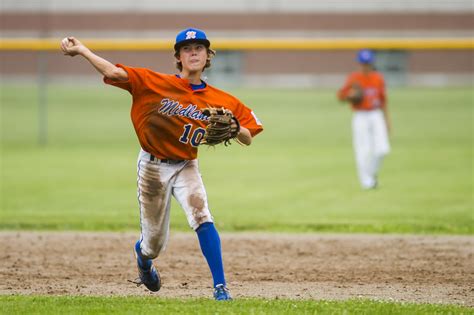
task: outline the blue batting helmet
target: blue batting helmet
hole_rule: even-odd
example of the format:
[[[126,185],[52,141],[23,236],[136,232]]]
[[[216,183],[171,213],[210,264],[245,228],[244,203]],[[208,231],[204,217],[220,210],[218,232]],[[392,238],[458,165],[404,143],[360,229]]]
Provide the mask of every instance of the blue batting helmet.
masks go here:
[[[363,49],[359,51],[357,55],[357,60],[359,63],[366,64],[373,64],[375,60],[375,53],[371,50],[367,49]]]
[[[208,40],[204,31],[194,28],[189,28],[180,32],[176,37],[176,41],[174,47],[175,51],[177,51],[185,44],[192,42],[198,42],[204,44],[208,49],[210,46],[210,41]]]

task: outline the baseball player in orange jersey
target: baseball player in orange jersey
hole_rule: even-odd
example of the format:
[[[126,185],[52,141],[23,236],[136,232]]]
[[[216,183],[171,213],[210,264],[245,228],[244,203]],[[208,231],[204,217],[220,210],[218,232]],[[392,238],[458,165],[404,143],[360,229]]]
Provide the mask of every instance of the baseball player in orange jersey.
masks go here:
[[[206,131],[207,116],[203,115],[203,109],[210,107],[223,107],[231,110],[241,126],[236,138],[241,144],[250,145],[253,137],[263,130],[262,125],[253,112],[235,97],[208,84],[201,79],[202,72],[211,65],[211,60],[215,53],[210,47],[210,43],[203,31],[191,28],[178,33],[174,47],[176,64],[180,74],[162,74],[148,69],[131,67],[119,64],[115,65],[93,53],[78,40],[73,37],[62,39],[61,48],[64,54],[71,56],[80,55],[92,64],[104,77],[105,83],[127,90],[132,96],[131,119],[141,147],[138,158],[138,197],[140,212],[141,235],[134,247],[137,262],[139,277],[136,281],[137,285],[144,284],[150,291],[158,291],[161,286],[160,276],[152,262],[165,248],[169,234],[170,204],[172,194],[185,212],[189,225],[196,231],[203,254],[207,261],[212,274],[214,285],[214,299],[219,300],[230,300],[231,296],[226,286],[219,235],[214,225],[208,204],[207,195],[199,170],[197,156],[199,144]]]
[[[361,70],[350,74],[347,79],[344,85],[338,92],[339,100],[350,102],[354,113],[352,122],[353,142],[359,178],[361,186],[365,189],[373,189],[377,187],[378,183],[377,175],[384,156],[388,154],[390,150],[388,135],[390,131],[390,122],[386,101],[385,85],[383,75],[375,70],[374,66],[375,56],[374,52],[370,50],[365,49],[359,51],[357,57]]]

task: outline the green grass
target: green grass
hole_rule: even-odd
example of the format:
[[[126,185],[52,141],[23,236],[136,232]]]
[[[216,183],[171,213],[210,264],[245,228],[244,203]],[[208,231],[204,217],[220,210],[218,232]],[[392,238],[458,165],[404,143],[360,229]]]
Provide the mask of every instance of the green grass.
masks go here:
[[[220,231],[262,231],[472,234],[474,225],[472,189],[473,91],[468,88],[446,89],[391,89],[389,95],[393,125],[392,152],[385,161],[380,176],[381,188],[376,191],[362,191],[358,186],[351,144],[350,111],[336,101],[334,90],[236,90],[232,92],[252,108],[264,123],[265,131],[255,139],[251,147],[244,148],[235,144],[228,148],[200,149],[200,164],[212,212]],[[139,222],[136,194],[136,157],[139,149],[129,117],[130,97],[128,93],[112,87],[102,86],[95,88],[50,86],[48,92],[48,145],[37,145],[38,114],[35,87],[1,86],[1,160],[0,188],[1,196],[0,229],[95,230],[137,230]],[[189,230],[181,209],[174,202],[171,219],[172,230]]]
[[[465,307],[452,305],[437,305],[406,303],[397,303],[356,299],[344,301],[276,300],[246,299],[217,303],[213,300],[201,299],[167,299],[147,297],[89,297],[71,296],[67,297],[23,296],[0,296],[1,314],[135,314],[385,314],[474,314],[473,309]]]

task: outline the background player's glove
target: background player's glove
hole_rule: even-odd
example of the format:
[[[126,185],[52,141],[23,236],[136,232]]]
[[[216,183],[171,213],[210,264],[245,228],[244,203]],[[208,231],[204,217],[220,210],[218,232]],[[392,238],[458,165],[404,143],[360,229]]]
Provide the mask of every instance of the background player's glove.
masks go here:
[[[364,92],[362,88],[359,84],[354,83],[349,90],[347,95],[346,100],[355,105],[356,105],[360,104],[363,100],[364,96]]]
[[[206,128],[206,131],[200,144],[210,145],[213,146],[219,144],[223,142],[226,146],[230,144],[230,140],[236,138],[240,130],[240,125],[239,121],[235,118],[233,114],[230,110],[223,108],[216,108],[210,107],[203,110],[203,114],[209,117],[209,123]]]

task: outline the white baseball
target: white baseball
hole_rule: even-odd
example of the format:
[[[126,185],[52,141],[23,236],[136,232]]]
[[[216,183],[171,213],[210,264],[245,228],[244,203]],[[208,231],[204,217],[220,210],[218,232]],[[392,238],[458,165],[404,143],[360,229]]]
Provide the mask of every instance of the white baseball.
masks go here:
[[[66,37],[62,40],[63,45],[67,47],[69,47],[73,46],[73,42],[68,39],[70,38]]]

